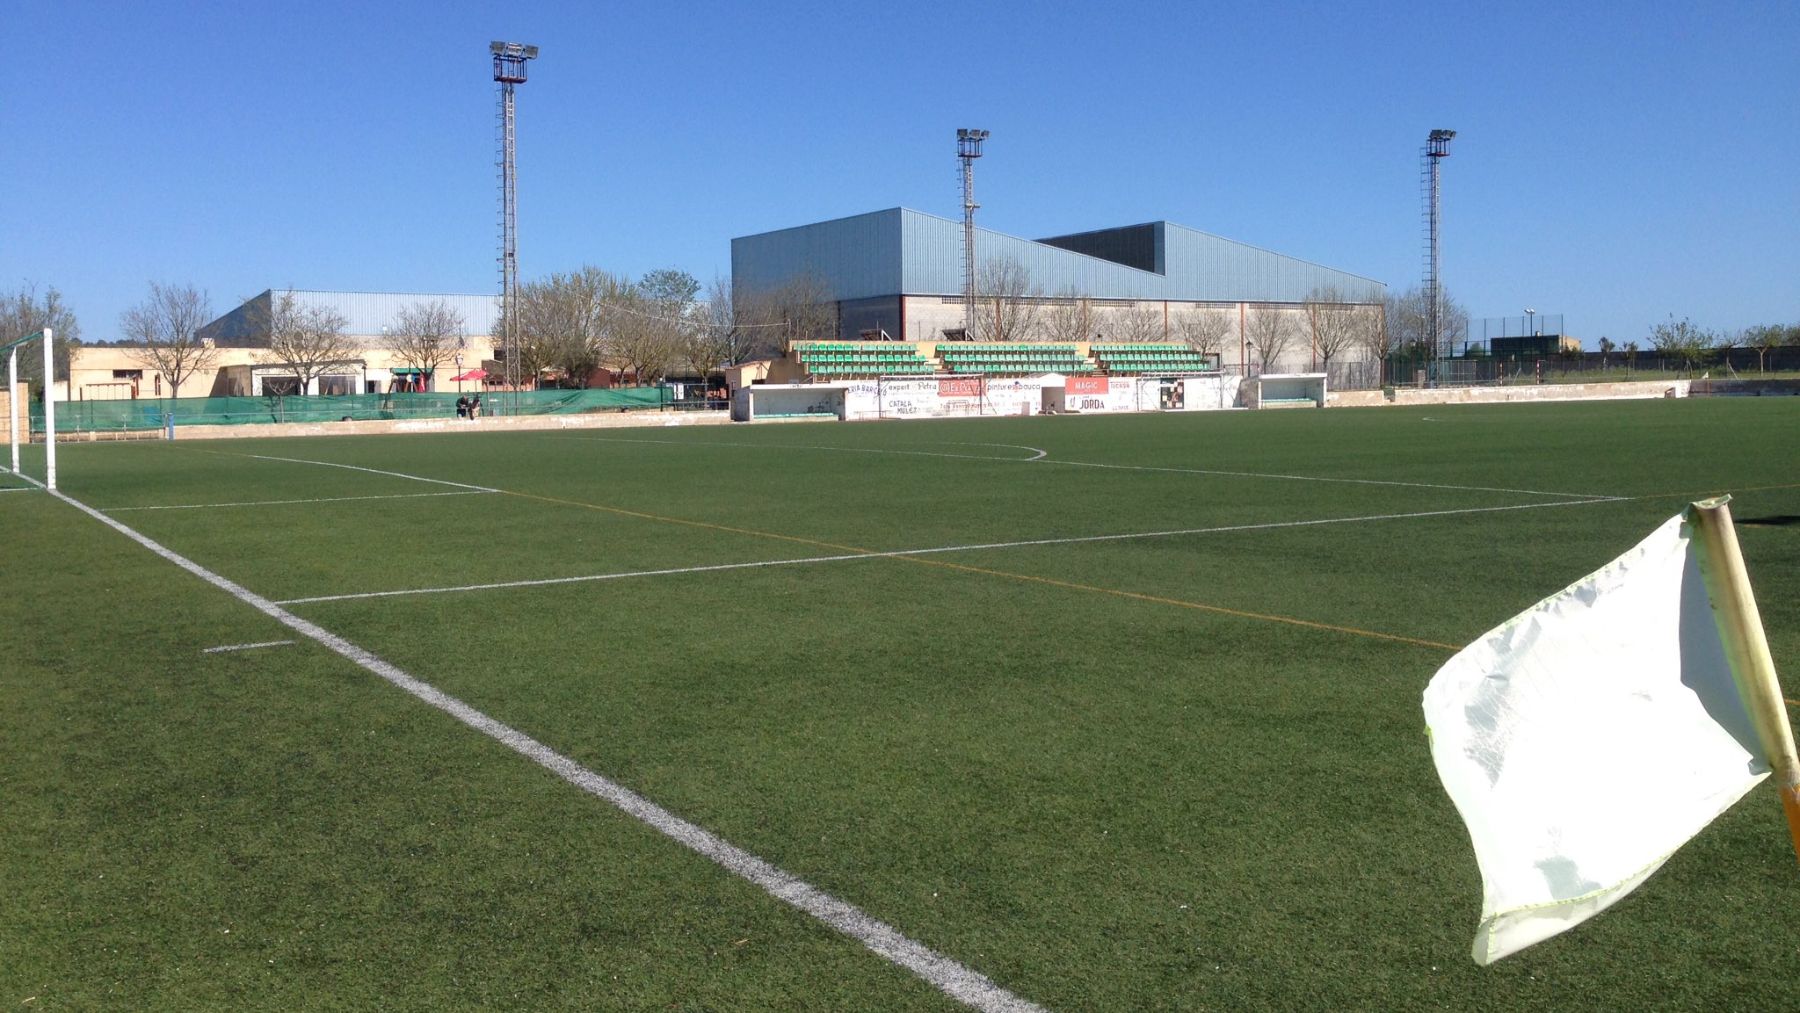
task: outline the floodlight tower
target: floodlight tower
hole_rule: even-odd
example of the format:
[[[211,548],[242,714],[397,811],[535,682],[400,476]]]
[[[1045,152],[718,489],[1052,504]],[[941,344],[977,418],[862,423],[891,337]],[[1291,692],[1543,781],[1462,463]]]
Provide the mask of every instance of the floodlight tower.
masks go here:
[[[1440,176],[1439,162],[1449,154],[1449,143],[1457,135],[1455,130],[1435,129],[1430,132],[1423,155],[1424,169],[1425,213],[1427,237],[1425,296],[1427,300],[1427,332],[1434,357],[1438,355],[1438,344],[1441,334],[1441,312],[1442,302],[1439,270]]]
[[[538,46],[496,41],[490,44],[493,61],[493,80],[499,83],[498,166],[500,177],[500,249],[499,262],[501,278],[502,328],[501,340],[507,384],[510,390],[517,391],[522,381],[514,305],[518,284],[516,218],[515,86],[527,81],[526,61],[538,57]]]
[[[990,130],[959,128],[957,132],[958,146],[958,157],[961,162],[963,195],[964,265],[964,316],[963,325],[965,338],[971,336],[975,317],[976,285],[976,266],[974,240],[974,212],[979,206],[974,199],[972,160],[981,157],[982,142],[990,136]]]

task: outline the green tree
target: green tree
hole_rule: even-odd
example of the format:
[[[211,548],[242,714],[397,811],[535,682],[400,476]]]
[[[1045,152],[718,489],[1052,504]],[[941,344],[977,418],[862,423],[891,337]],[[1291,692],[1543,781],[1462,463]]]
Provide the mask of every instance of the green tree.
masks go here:
[[[1787,337],[1788,328],[1781,325],[1758,325],[1747,329],[1745,333],[1746,343],[1757,351],[1759,360],[1759,372],[1766,372],[1767,357],[1770,352],[1784,343]]]
[[[1649,337],[1653,348],[1663,356],[1677,359],[1681,364],[1682,371],[1691,374],[1694,369],[1705,357],[1714,344],[1713,336],[1687,318],[1677,320],[1671,315],[1668,321],[1653,326]]]

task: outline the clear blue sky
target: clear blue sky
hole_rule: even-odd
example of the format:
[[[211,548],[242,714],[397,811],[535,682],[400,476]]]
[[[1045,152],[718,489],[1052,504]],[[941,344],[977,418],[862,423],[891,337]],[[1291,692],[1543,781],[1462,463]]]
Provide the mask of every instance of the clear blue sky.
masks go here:
[[[29,282],[61,288],[91,341],[116,338],[118,316],[156,280],[205,288],[218,312],[264,287],[475,292],[496,289],[495,91],[486,44],[501,38],[543,47],[519,96],[521,270],[526,277],[588,263],[633,275],[671,265],[707,281],[728,274],[730,237],[900,205],[955,218],[960,214],[953,131],[963,125],[994,131],[976,175],[981,225],[1027,238],[1162,218],[1382,280],[1398,291],[1420,281],[1423,249],[1418,151],[1432,127],[1460,132],[1444,171],[1443,279],[1474,317],[1560,312],[1583,341],[1639,339],[1671,313],[1717,329],[1800,318],[1800,2],[1729,3],[1253,4],[856,3],[478,4],[430,3],[104,4],[11,0],[5,22],[0,291]]]

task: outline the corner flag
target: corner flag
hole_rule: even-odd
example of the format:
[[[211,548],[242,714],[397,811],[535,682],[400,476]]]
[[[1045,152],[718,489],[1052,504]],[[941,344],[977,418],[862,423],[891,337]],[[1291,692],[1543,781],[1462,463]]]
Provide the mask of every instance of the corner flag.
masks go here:
[[[1607,566],[1495,628],[1452,658],[1431,680],[1423,699],[1434,763],[1470,832],[1483,881],[1485,900],[1472,955],[1483,966],[1575,925],[1622,899],[1658,869],[1676,850],[1775,769],[1797,850],[1800,844],[1800,763],[1724,498],[1695,504]]]

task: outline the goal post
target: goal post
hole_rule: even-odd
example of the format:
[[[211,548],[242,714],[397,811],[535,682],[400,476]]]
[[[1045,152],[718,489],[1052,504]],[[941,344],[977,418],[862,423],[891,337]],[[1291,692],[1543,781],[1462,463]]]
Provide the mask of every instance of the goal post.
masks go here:
[[[8,422],[11,474],[20,475],[19,450],[18,349],[32,341],[41,339],[43,346],[44,380],[45,456],[46,463],[45,488],[54,490],[56,486],[54,398],[54,359],[53,330],[47,327],[41,330],[0,344],[0,350],[8,355]],[[29,410],[25,414],[29,430]]]

